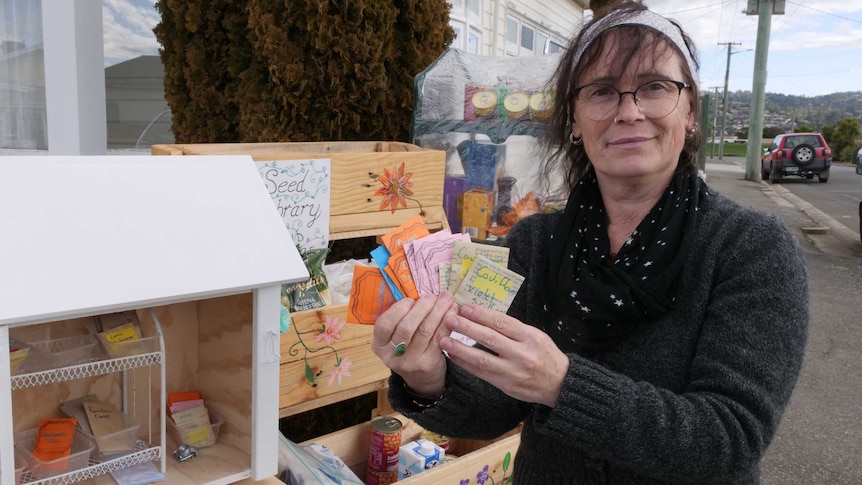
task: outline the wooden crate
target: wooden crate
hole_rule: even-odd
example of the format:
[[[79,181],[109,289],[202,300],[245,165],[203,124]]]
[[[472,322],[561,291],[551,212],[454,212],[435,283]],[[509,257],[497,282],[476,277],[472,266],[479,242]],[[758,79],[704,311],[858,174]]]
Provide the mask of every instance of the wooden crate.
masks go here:
[[[150,152],[154,155],[251,155],[256,162],[324,158],[331,158],[331,192],[330,239],[334,240],[384,234],[420,213],[420,203],[426,224],[433,231],[448,228],[442,206],[445,171],[445,151],[426,149],[411,144],[396,142],[351,142],[259,143],[185,144],[153,145]],[[404,173],[412,174],[410,179],[413,195],[406,201],[407,207],[397,209],[393,215],[388,209],[380,211],[381,198],[373,195],[380,185],[376,177],[404,162]]]
[[[448,456],[456,457],[431,469],[398,482],[416,485],[460,485],[467,480],[471,483],[478,483],[477,476],[484,471],[488,476],[487,483],[502,484],[512,476],[514,459],[520,440],[520,426],[493,441],[450,439]],[[370,429],[370,422],[347,428],[310,440],[305,443],[317,443],[329,447],[360,479],[365,480],[367,468],[367,454]],[[423,430],[419,425],[399,414],[390,414],[402,422],[401,438],[402,444],[418,439]]]

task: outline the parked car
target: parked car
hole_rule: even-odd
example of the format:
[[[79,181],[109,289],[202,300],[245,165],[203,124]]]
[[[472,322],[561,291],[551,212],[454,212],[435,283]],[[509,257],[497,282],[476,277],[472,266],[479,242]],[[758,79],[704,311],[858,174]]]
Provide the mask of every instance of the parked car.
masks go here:
[[[832,152],[821,133],[791,133],[776,136],[770,148],[765,148],[761,163],[762,180],[769,180],[773,183],[780,181],[784,176],[791,175],[812,179],[816,175],[822,184],[828,181],[832,159]]]

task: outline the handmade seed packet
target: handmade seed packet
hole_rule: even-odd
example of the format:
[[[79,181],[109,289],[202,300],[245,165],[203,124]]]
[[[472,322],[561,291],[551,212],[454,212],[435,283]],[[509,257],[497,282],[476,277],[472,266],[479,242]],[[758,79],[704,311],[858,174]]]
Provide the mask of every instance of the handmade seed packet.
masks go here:
[[[406,243],[429,235],[430,233],[421,215],[417,215],[381,237],[382,241],[392,255]]]
[[[469,241],[456,241],[453,245],[453,250],[451,262],[448,289],[450,292],[455,293],[476,259],[480,255],[485,257],[495,263],[504,267],[508,266],[509,251],[508,247],[490,245],[486,244],[476,243]]]
[[[113,404],[105,402],[84,402],[83,406],[87,415],[92,434],[101,453],[125,452],[134,450],[134,440],[130,439],[128,433],[122,433],[126,426],[119,410]]]
[[[389,269],[388,273],[391,277],[394,275],[393,281],[397,282],[402,294],[407,297],[415,299],[419,298],[419,294],[416,287],[408,262],[404,247],[397,248],[391,253],[387,267]]]
[[[484,256],[478,254],[470,269],[454,295],[454,300],[460,304],[474,304],[497,311],[506,312],[524,280],[522,276],[498,264]]]
[[[412,242],[413,258],[414,263],[411,267],[417,286],[420,295],[429,294],[439,294],[441,289],[439,282],[439,263],[452,261],[453,245],[456,241],[470,242],[469,234],[453,234],[447,230],[442,230]]]
[[[34,456],[43,462],[51,462],[49,466],[51,470],[62,470],[67,468],[69,464],[68,460],[56,461],[61,458],[69,456],[71,452],[77,422],[77,418],[57,418],[55,419],[42,419],[37,430],[33,453]]]
[[[377,318],[396,301],[382,275],[380,269],[375,266],[368,266],[357,264],[354,268],[354,273],[348,303],[347,323],[372,324],[376,323]]]

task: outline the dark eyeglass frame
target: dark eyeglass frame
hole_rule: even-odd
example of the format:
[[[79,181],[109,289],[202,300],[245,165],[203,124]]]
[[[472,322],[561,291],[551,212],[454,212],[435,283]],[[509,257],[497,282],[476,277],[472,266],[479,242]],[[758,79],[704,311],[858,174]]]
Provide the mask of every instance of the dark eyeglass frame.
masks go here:
[[[669,82],[675,85],[678,89],[678,93],[677,104],[678,104],[682,89],[688,88],[692,88],[691,84],[685,82],[668,79],[652,79],[641,84],[632,91],[621,91],[610,85],[602,83],[590,83],[577,87],[573,91],[573,99],[577,100],[579,93],[585,88],[592,86],[600,86],[605,87],[617,92],[619,98],[614,108],[618,109],[622,102],[622,99],[625,94],[631,94],[635,103],[640,111],[641,108],[638,102],[637,92],[642,88],[650,84],[658,81],[665,82]],[[653,119],[662,118],[670,114],[674,110],[672,109],[667,114],[657,117]],[[608,115],[614,112],[614,109],[609,110]],[[607,116],[604,119],[611,117]]]

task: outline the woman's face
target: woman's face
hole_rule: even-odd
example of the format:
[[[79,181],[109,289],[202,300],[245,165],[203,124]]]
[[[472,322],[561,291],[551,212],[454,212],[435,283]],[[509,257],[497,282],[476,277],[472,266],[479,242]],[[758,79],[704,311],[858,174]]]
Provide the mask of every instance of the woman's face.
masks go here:
[[[684,144],[686,132],[694,126],[690,89],[683,89],[677,106],[666,116],[659,118],[648,118],[641,113],[632,96],[628,94],[624,95],[618,108],[602,121],[593,121],[586,115],[584,106],[575,99],[574,108],[573,136],[583,139],[584,148],[600,180],[611,178],[622,181],[636,182],[635,178],[670,177],[676,167]],[[608,66],[599,61],[579,77],[580,86],[592,83],[599,83],[614,87],[620,92],[633,91],[646,82],[659,79],[678,81],[685,81],[682,56],[673,49],[666,49],[666,53],[655,59],[651,53],[634,57],[638,62],[628,67],[621,73],[608,71]],[[613,42],[607,42],[599,59],[611,59],[616,55],[617,45]]]

